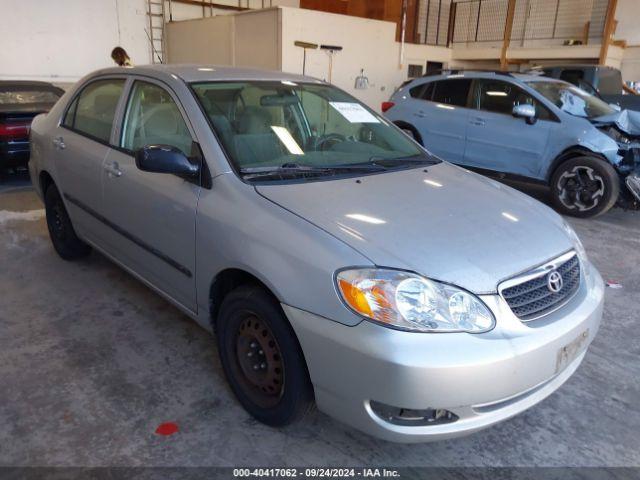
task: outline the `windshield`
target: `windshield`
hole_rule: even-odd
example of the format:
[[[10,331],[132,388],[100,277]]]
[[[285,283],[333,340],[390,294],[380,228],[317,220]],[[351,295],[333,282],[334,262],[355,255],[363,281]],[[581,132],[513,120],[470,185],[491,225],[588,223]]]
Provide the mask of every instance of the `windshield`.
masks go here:
[[[594,118],[611,114],[617,111],[598,98],[575,86],[564,82],[536,81],[531,81],[526,83],[549,100],[562,110],[573,115],[586,118]]]
[[[265,173],[277,169],[281,173],[285,168],[290,175],[294,169],[298,174],[313,175],[334,174],[339,167],[342,172],[357,171],[367,165],[381,169],[410,165],[421,161],[435,161],[403,133],[390,126],[388,122],[342,91],[324,84],[298,84],[289,81],[275,82],[213,82],[192,84],[194,91],[232,162],[240,173]]]

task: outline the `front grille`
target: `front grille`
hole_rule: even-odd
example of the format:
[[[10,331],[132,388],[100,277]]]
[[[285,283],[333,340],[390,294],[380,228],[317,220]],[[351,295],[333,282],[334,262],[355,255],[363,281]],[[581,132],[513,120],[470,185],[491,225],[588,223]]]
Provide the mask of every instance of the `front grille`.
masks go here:
[[[541,268],[540,274],[531,279],[529,274],[522,275],[528,279],[507,288],[501,289],[501,294],[515,315],[524,321],[532,320],[551,312],[566,303],[576,292],[580,283],[580,266],[578,256],[574,253],[571,257],[556,265],[551,264]],[[557,292],[553,292],[549,287],[549,277],[556,270],[562,278],[562,288]]]

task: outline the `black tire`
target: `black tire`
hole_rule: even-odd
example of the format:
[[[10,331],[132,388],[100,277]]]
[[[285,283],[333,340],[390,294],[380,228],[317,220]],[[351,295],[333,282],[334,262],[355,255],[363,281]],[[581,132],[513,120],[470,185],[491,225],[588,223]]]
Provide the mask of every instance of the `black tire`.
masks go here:
[[[402,130],[405,134],[414,140],[421,145],[424,146],[421,135],[419,133],[416,128],[409,124],[403,123],[397,123],[396,126]]]
[[[78,238],[73,227],[60,194],[55,184],[51,184],[47,189],[45,193],[45,199],[46,219],[50,237],[54,248],[61,258],[68,260],[73,260],[85,257],[91,253],[91,247]]]
[[[257,286],[239,286],[224,298],[218,315],[216,332],[219,354],[226,377],[235,395],[246,410],[257,420],[270,426],[279,427],[293,423],[303,417],[313,406],[313,390],[302,351],[296,337],[279,304],[268,292]]]
[[[560,213],[581,218],[592,218],[607,212],[617,202],[620,191],[620,182],[619,177],[612,165],[601,159],[590,156],[582,156],[574,158],[562,163],[556,170],[552,176],[550,185],[553,204]]]

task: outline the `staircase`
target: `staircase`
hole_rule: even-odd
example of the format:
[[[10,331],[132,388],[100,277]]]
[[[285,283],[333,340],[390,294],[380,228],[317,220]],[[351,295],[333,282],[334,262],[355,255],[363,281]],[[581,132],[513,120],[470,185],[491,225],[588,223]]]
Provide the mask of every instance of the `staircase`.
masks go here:
[[[147,0],[148,34],[152,59],[152,63],[156,64],[160,63],[164,63],[165,59],[164,40],[165,16],[165,4],[164,0]]]

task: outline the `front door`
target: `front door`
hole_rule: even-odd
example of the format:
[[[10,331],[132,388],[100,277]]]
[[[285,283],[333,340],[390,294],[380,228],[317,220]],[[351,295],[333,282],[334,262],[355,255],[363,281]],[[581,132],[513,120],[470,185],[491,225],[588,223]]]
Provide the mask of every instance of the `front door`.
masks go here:
[[[474,82],[474,105],[476,109],[469,114],[464,159],[464,164],[471,167],[535,178],[539,178],[546,151],[550,129],[555,123],[550,112],[526,92],[516,85],[500,80],[485,79]],[[514,105],[525,104],[535,105],[537,117],[535,123],[528,123],[525,119],[513,117],[512,113]]]
[[[105,215],[113,225],[112,232],[108,240],[114,256],[149,282],[186,308],[195,312],[196,308],[195,279],[195,256],[196,210],[200,190],[199,186],[175,175],[145,172],[137,169],[133,152],[147,145],[171,145],[190,155],[195,136],[191,132],[183,110],[175,96],[163,84],[135,79],[132,84],[125,110],[119,141],[119,148],[110,150],[105,160],[103,181],[105,205]]]
[[[58,186],[64,198],[75,228],[84,237],[93,242],[98,242],[104,230],[104,224],[97,219],[96,214],[102,214],[102,190],[101,186],[102,164],[109,150],[109,144],[116,111],[124,88],[125,80],[121,78],[95,80],[83,88],[70,105],[61,124],[57,129],[53,141]]]

